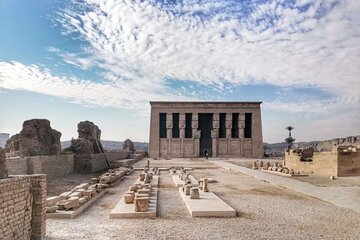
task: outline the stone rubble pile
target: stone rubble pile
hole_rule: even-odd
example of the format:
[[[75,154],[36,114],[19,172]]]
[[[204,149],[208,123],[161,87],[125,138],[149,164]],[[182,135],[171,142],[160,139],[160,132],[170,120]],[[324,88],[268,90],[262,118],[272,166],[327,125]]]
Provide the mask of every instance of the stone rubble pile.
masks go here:
[[[96,178],[92,178],[90,183],[83,183],[74,187],[74,188],[69,191],[61,193],[59,196],[50,197],[46,199],[46,213],[53,213],[57,211],[65,211],[77,209],[79,207],[113,184],[132,171],[131,168],[123,168],[112,169]]]
[[[273,166],[268,162],[264,165],[263,161],[257,162],[259,161],[254,161],[253,164],[252,169],[255,169],[273,171],[279,172],[293,176],[295,173],[293,169],[290,169],[277,163],[274,163]]]
[[[137,212],[145,212],[149,211],[149,207],[150,199],[151,195],[152,185],[151,183],[155,174],[158,174],[158,168],[154,168],[150,169],[149,166],[149,162],[148,165],[145,167],[143,172],[139,174],[139,176],[133,185],[130,186],[128,190],[125,194],[124,196],[124,200],[125,204],[134,204],[134,211]]]
[[[178,174],[179,178],[184,182],[182,189],[182,190],[185,194],[185,195],[190,197],[190,199],[200,199],[200,192],[209,192],[208,183],[212,182],[212,183],[216,182],[214,179],[202,178],[198,180],[198,187],[193,185],[190,178],[191,174],[186,171],[187,170],[183,168],[179,170],[174,169],[176,168],[171,168],[170,171],[171,174]]]

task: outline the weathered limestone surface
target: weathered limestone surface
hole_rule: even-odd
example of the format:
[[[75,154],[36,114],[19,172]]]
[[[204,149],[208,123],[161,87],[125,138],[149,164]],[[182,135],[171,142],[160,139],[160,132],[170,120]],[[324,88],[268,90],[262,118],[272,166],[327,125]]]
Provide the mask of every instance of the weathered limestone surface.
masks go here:
[[[97,125],[96,126],[93,122],[87,121],[83,121],[85,122],[80,122],[78,125],[78,139],[72,139],[70,147],[65,150],[73,152],[79,154],[86,154],[103,153],[104,151],[103,147],[100,140],[101,132]]]
[[[20,133],[13,136],[7,141],[5,148],[6,153],[7,157],[24,156],[32,156],[53,155],[57,155],[61,153],[61,146],[60,141],[61,133],[56,130],[51,128],[49,120],[45,119],[32,119],[24,122],[23,127]]]
[[[6,164],[5,152],[1,147],[0,149],[0,179],[3,179],[8,177],[8,170]]]
[[[130,151],[132,153],[136,152],[135,151],[134,144],[130,139],[126,139],[123,144],[123,150]]]

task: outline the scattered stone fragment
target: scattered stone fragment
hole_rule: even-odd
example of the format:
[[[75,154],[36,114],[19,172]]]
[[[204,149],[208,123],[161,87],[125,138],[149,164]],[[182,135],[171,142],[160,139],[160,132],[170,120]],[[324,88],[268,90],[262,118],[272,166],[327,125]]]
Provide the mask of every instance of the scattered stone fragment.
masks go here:
[[[70,190],[69,192],[65,192],[59,195],[60,196],[60,200],[64,200],[68,199],[71,193]]]
[[[124,201],[126,204],[130,204],[134,202],[135,194],[135,192],[133,191],[129,191],[125,193],[124,197]]]
[[[57,212],[55,211],[57,210],[60,208],[57,206],[47,206],[46,208],[46,212],[49,213]]]
[[[144,197],[136,196],[134,200],[135,212],[144,212],[148,211],[149,207],[149,199],[148,197]]]
[[[52,197],[46,198],[46,205],[47,207],[51,207],[56,205],[56,203],[60,201],[60,196],[54,196]]]
[[[69,197],[69,198],[76,197],[81,197],[82,195],[82,193],[80,192],[74,192],[70,194]]]
[[[79,197],[71,197],[65,202],[64,207],[66,209],[71,209],[75,208],[79,206]]]
[[[198,199],[200,198],[199,189],[198,187],[193,187],[191,188],[190,189],[190,199]]]
[[[208,185],[208,179],[205,178],[203,182],[203,191],[205,192],[209,192]]]
[[[88,200],[84,197],[80,198],[79,199],[79,204],[82,204],[86,202]]]

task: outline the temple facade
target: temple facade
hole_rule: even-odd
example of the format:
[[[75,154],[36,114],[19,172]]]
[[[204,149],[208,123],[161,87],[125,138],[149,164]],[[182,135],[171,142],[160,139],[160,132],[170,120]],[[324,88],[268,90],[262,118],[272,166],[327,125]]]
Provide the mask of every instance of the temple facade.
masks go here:
[[[263,157],[263,152],[262,131],[260,102],[164,102],[154,101],[150,103],[151,109],[149,152],[150,157],[204,157],[207,155],[210,157]]]

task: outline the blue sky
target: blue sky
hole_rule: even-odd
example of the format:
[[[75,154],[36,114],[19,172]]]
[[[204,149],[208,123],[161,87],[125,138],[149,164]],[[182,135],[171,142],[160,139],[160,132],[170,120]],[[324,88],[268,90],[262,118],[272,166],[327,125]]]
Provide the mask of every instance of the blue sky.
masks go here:
[[[0,132],[16,133],[20,131],[22,122],[31,118],[49,118],[53,127],[63,133],[62,141],[77,136],[76,128],[78,121],[93,120],[102,130],[102,139],[121,140],[128,138],[139,141],[147,141],[149,133],[149,100],[207,100],[230,101],[262,101],[262,119],[264,142],[282,142],[287,133],[284,127],[290,124],[295,127],[294,136],[298,141],[319,140],[360,134],[359,120],[360,98],[360,2],[355,0],[229,1],[129,1],[56,1],[44,0],[22,1],[0,0]]]

